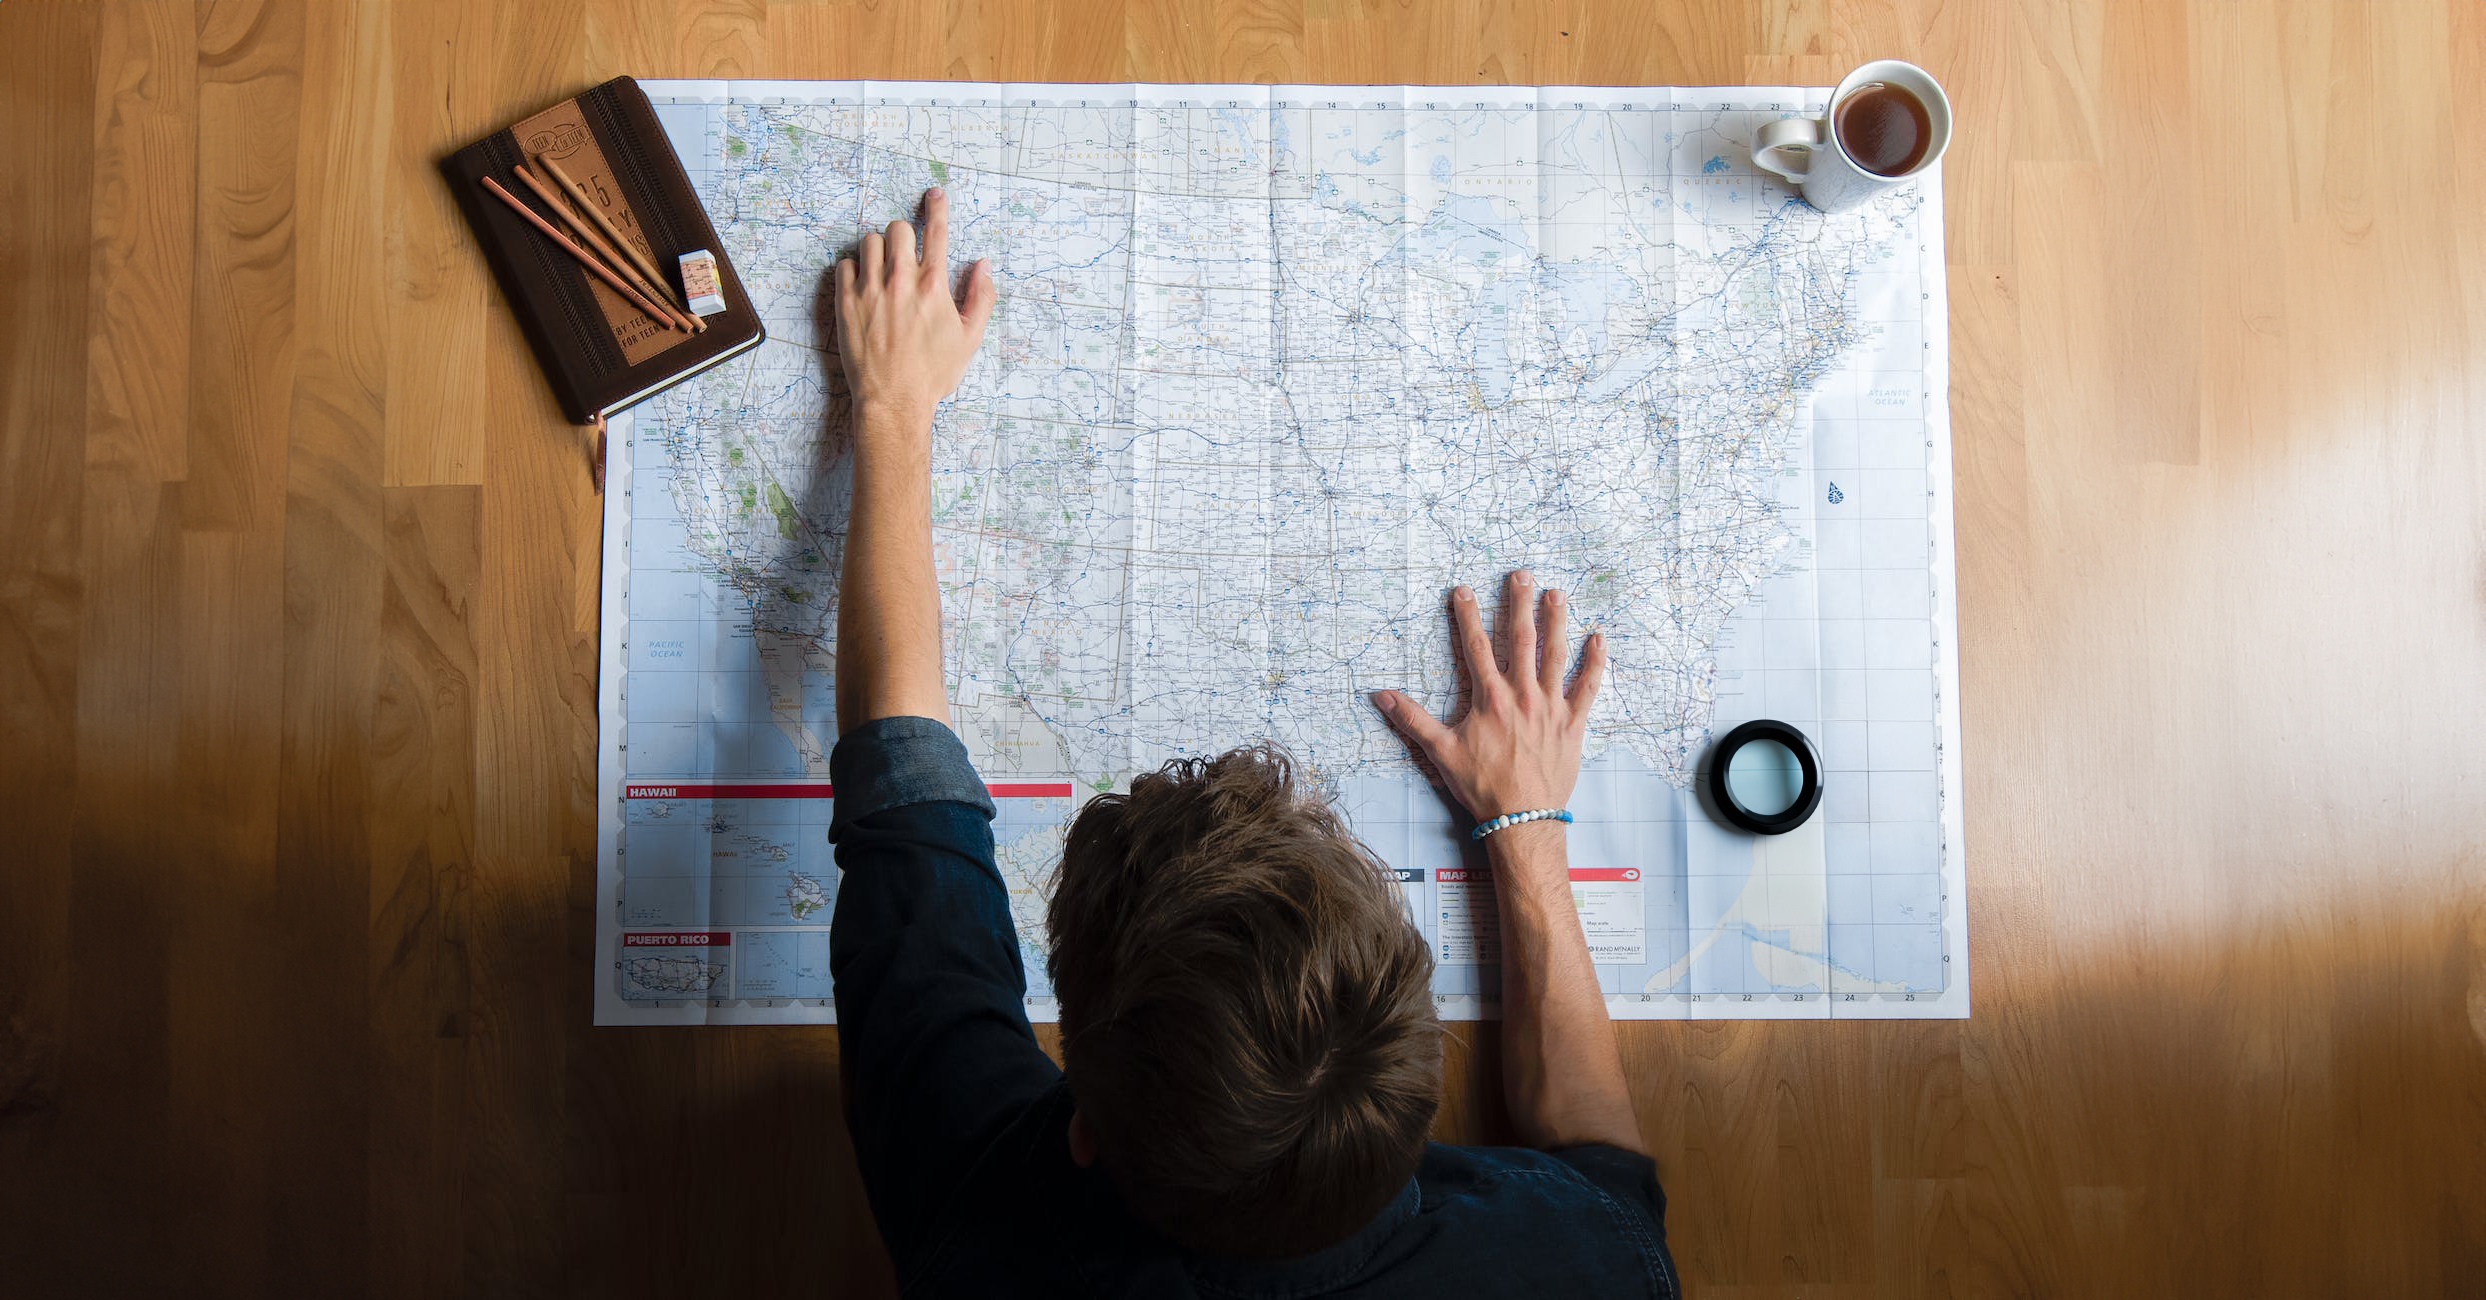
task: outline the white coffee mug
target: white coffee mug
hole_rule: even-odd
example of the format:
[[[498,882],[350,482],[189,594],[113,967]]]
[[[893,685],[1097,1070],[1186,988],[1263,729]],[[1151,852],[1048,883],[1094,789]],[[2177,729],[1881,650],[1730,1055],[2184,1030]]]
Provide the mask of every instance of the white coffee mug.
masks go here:
[[[1794,183],[1809,204],[1825,212],[1839,212],[1859,205],[1928,171],[1940,160],[1951,135],[1951,107],[1939,84],[1921,68],[1900,60],[1877,60],[1860,66],[1839,82],[1821,118],[1782,118],[1762,125],[1751,144],[1754,163]],[[1836,129],[1839,107],[1854,93],[1876,85],[1892,87],[1914,97],[1927,113],[1927,144],[1921,156],[1905,171],[1891,176],[1864,168],[1851,154]]]

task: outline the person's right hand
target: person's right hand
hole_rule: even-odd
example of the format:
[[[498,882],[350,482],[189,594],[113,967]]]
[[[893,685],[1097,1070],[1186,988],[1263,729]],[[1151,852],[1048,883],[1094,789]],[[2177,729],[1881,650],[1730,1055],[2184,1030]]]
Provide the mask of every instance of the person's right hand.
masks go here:
[[[1586,722],[1607,661],[1601,633],[1591,633],[1583,649],[1579,672],[1567,692],[1563,685],[1567,655],[1564,596],[1549,589],[1542,595],[1543,643],[1540,647],[1531,576],[1524,570],[1509,574],[1502,630],[1508,653],[1508,669],[1499,666],[1482,626],[1475,593],[1463,585],[1454,590],[1455,653],[1470,681],[1470,708],[1455,726],[1442,724],[1401,691],[1377,691],[1374,705],[1428,758],[1469,815],[1480,822],[1510,812],[1563,808],[1577,780]]]
[[[835,268],[835,312],[838,350],[851,394],[866,423],[884,415],[901,428],[928,431],[933,408],[955,389],[982,338],[997,297],[989,265],[979,260],[967,270],[963,305],[953,299],[947,263],[948,200],[938,187],[924,197],[924,242],[919,257],[913,226],[901,220],[863,238],[853,258],[839,260]]]

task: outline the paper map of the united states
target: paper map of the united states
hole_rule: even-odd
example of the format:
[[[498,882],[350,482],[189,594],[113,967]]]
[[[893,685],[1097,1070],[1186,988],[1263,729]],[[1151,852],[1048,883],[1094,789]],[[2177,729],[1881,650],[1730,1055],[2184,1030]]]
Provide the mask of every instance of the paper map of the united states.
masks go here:
[[[839,557],[849,480],[818,304],[825,270],[860,232],[911,216],[928,185],[951,195],[953,263],[991,258],[1001,296],[985,345],[934,427],[934,532],[955,723],[997,795],[999,854],[1028,949],[1032,1015],[1050,1018],[1041,947],[1042,888],[1077,800],[1174,757],[1274,739],[1334,790],[1434,941],[1445,1015],[1491,1012],[1491,886],[1458,852],[1459,827],[1364,700],[1382,686],[1452,705],[1445,591],[1525,566],[1607,635],[1611,657],[1571,831],[1575,895],[1618,1016],[1959,1015],[1966,1011],[1939,179],[1827,218],[1748,166],[1744,146],[1757,123],[1818,106],[1819,92],[650,83],[649,91],[771,335],[766,345],[644,405],[617,432],[607,526],[600,1018],[610,1021],[825,1020],[826,932],[837,875],[825,838]],[[1712,734],[1753,715],[1794,721],[1823,748],[1829,793],[1807,827],[1768,841],[1723,831],[1700,805],[1692,781]],[[696,961],[642,936],[710,935]]]

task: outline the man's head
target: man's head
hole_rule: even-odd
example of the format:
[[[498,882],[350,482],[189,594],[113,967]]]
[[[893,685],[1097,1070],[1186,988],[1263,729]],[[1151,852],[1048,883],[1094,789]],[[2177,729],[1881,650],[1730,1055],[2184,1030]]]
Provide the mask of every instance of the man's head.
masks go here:
[[[1181,1245],[1220,1254],[1287,1256],[1340,1242],[1377,1213],[1413,1174],[1440,1097],[1440,1030],[1430,1000],[1431,957],[1393,885],[1322,799],[1297,787],[1285,756],[1263,747],[1177,763],[1134,781],[1129,795],[1094,799],[1071,826],[1048,918],[1068,1080],[1082,1119],[1131,1211]]]

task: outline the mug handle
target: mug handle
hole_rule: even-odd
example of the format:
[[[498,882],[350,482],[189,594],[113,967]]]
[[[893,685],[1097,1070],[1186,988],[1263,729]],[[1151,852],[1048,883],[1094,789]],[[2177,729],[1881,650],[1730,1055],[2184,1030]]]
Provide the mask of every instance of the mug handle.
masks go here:
[[[1766,123],[1756,132],[1751,149],[1752,160],[1758,166],[1798,185],[1803,183],[1809,173],[1809,156],[1822,142],[1820,123],[1811,117],[1782,118]],[[1804,165],[1800,168],[1790,167],[1779,157],[1783,152],[1804,158]]]

